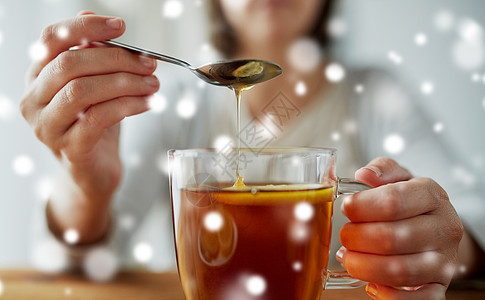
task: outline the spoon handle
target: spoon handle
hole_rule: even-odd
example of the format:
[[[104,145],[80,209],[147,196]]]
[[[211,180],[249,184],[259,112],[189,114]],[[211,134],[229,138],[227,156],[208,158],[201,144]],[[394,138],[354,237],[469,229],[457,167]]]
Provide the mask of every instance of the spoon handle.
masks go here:
[[[158,53],[143,49],[133,46],[121,43],[116,41],[111,40],[107,40],[98,42],[109,46],[113,46],[120,47],[136,54],[167,62],[191,69],[192,69],[191,65],[188,63],[182,60],[169,56]]]

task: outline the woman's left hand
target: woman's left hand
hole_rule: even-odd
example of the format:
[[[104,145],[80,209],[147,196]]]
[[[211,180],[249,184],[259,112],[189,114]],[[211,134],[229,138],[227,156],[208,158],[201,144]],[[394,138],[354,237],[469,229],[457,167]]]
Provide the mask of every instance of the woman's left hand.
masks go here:
[[[365,167],[358,170],[355,175],[357,181],[365,183],[374,188],[346,197],[342,205],[342,211],[351,221],[343,226],[340,232],[340,237],[343,247],[337,252],[337,258],[352,276],[369,282],[366,288],[367,293],[374,299],[445,299],[445,293],[454,273],[457,257],[457,249],[463,233],[463,226],[446,193],[436,182],[428,178],[416,178],[390,158],[376,158]]]

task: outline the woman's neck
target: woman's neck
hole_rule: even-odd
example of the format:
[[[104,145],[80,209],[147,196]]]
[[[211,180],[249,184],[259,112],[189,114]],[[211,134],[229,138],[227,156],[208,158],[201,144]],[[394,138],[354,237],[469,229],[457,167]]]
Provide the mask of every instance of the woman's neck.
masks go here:
[[[238,50],[234,58],[239,59],[251,58],[258,59],[266,60],[278,63],[282,66],[286,64],[286,56],[287,50],[290,44],[289,42],[267,43],[254,42],[249,41],[241,40],[238,43]]]

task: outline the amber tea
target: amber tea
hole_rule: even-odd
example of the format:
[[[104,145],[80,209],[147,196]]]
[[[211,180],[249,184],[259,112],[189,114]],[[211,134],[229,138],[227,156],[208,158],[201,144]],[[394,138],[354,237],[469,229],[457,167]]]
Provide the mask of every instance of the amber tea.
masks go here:
[[[322,270],[326,270],[329,254],[332,208],[335,191],[335,187],[326,187],[319,184],[269,185],[256,186],[247,184],[245,188],[232,187],[232,182],[215,188],[186,187],[180,191],[180,211],[175,225],[176,243],[178,267],[185,295],[188,300],[205,299],[215,300],[240,299],[319,299],[322,289]]]

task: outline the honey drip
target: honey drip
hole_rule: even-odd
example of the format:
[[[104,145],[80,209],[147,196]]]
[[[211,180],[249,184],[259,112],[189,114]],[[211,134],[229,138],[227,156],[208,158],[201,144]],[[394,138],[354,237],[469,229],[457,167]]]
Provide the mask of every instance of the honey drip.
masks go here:
[[[243,189],[247,186],[244,183],[244,178],[239,174],[239,170],[241,151],[241,139],[239,135],[240,131],[240,110],[242,98],[242,91],[253,87],[255,83],[265,81],[281,74],[281,70],[278,65],[277,69],[271,66],[275,66],[263,61],[247,61],[232,71],[231,75],[233,76],[232,81],[231,88],[234,92],[236,97],[237,113],[236,136],[238,136],[237,148],[236,171],[236,175],[237,179],[233,186],[238,189]]]
[[[252,86],[243,85],[241,86],[234,86],[232,87],[235,93],[236,99],[237,110],[236,112],[237,114],[236,135],[239,135],[240,131],[240,109],[242,97],[242,91],[251,87]],[[240,152],[241,144],[241,140],[240,136],[238,136],[237,148],[236,171],[236,175],[237,179],[233,186],[238,189],[245,189],[244,178],[240,176],[239,172],[240,158],[241,150]]]

